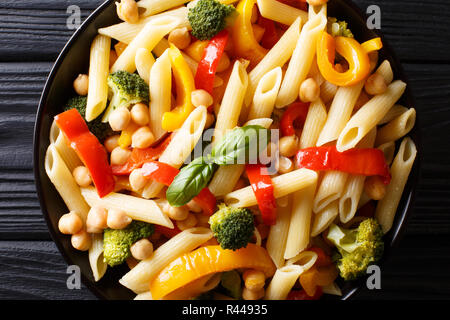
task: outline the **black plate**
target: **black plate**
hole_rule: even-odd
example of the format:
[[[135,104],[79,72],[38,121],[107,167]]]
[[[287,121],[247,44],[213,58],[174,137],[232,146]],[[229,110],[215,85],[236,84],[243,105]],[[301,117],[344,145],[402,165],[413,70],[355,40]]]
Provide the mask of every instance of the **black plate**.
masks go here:
[[[41,207],[52,237],[61,253],[69,265],[77,264],[81,269],[83,283],[98,297],[104,299],[130,299],[135,296],[131,291],[120,285],[118,281],[127,270],[126,266],[110,268],[102,279],[98,282],[94,281],[89,264],[87,254],[73,249],[70,242],[70,237],[60,234],[57,226],[59,217],[67,212],[67,208],[48,178],[44,168],[44,162],[46,150],[49,144],[49,132],[53,117],[62,111],[63,104],[74,94],[72,86],[73,81],[79,73],[88,73],[89,50],[91,42],[97,33],[96,29],[120,22],[116,16],[114,1],[107,1],[91,14],[75,33],[64,48],[51,71],[43,91],[37,114],[34,136],[34,169],[37,191]],[[410,134],[417,146],[419,154],[400,202],[392,229],[385,237],[386,248],[382,263],[386,260],[398,242],[405,228],[406,221],[412,210],[412,204],[419,175],[419,160],[421,152],[417,122],[415,127]],[[375,31],[367,29],[365,16],[352,1],[340,0],[330,0],[328,9],[329,15],[347,21],[357,40],[361,42],[381,35]],[[400,64],[384,38],[380,57],[389,60],[394,70],[395,78],[407,82]],[[342,299],[347,299],[360,287],[365,285],[365,279],[353,282],[340,283],[343,293]],[[413,97],[408,86],[404,95],[400,102],[407,107],[414,107]],[[335,297],[326,296],[331,299]]]

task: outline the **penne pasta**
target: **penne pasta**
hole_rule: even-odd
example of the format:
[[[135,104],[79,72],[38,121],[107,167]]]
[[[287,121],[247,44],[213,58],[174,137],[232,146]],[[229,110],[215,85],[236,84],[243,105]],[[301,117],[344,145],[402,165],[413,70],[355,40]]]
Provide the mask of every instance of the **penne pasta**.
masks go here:
[[[398,152],[391,166],[391,173],[392,177],[390,183],[387,187],[386,196],[378,202],[376,209],[375,216],[378,221],[381,225],[384,233],[386,233],[391,229],[397,209],[399,203],[417,154],[417,150],[413,141],[408,137],[403,139]]]
[[[327,119],[327,111],[325,106],[320,98],[319,99],[311,103],[308,110],[307,116],[305,121],[300,139],[299,146],[300,149],[315,146],[316,143],[319,136],[322,131]]]
[[[321,211],[315,214],[314,219],[311,230],[311,236],[314,237],[318,235],[328,228],[338,215],[339,213],[339,204],[338,200],[331,203]]]
[[[92,240],[92,244],[89,250],[88,256],[90,265],[94,278],[96,282],[102,278],[106,272],[108,266],[103,258],[103,234],[99,233],[99,234],[91,234]]]
[[[302,10],[296,8],[275,0],[257,0],[258,8],[260,12],[263,17],[289,26],[293,24],[297,18],[301,18],[304,23],[308,20],[308,13]]]
[[[390,142],[385,143],[377,147],[379,149],[384,153],[384,156],[387,164],[390,165],[394,157],[395,151],[395,143],[394,141],[390,141]]]
[[[54,146],[66,165],[70,172],[73,172],[74,169],[82,164],[82,163],[75,151],[70,147],[64,135],[61,131],[57,125],[54,120],[51,126],[49,136],[50,144]]]
[[[412,108],[407,111],[396,118],[392,120],[387,124],[378,130],[375,144],[378,146],[386,143],[395,141],[405,136],[411,131],[415,124],[416,116],[416,112],[414,108]]]
[[[91,207],[100,206],[108,210],[120,208],[121,210],[125,211],[128,216],[134,220],[138,220],[163,226],[170,228],[174,227],[173,223],[168,217],[160,208],[155,201],[144,199],[129,195],[114,192],[102,198],[99,197],[93,187],[81,188],[81,193],[85,200]]]
[[[278,92],[281,84],[282,78],[282,72],[281,67],[277,67],[264,75],[259,82],[254,95],[252,104],[249,111],[248,120],[259,118],[270,118],[274,108]]]
[[[122,277],[119,281],[124,286],[138,294],[146,292],[149,290],[149,284],[153,277],[157,275],[168,263],[180,256],[193,250],[213,237],[213,234],[210,229],[197,227],[185,230],[173,237],[158,248],[150,258],[140,261],[137,265]]]
[[[303,271],[301,267],[297,265],[289,265],[276,270],[276,271],[266,291],[265,299],[270,300],[282,300],[286,299],[289,293],[293,287],[295,283]]]
[[[139,48],[136,53],[135,62],[137,71],[140,77],[149,85],[150,71],[152,67],[155,62],[155,60],[151,52],[144,48]]]
[[[339,199],[343,191],[348,175],[347,173],[338,171],[328,171],[325,172],[321,181],[314,199],[313,206],[313,212],[317,213],[321,211],[331,203]]]
[[[383,119],[378,122],[378,125],[382,125],[387,123],[391,121],[399,116],[405,112],[409,110],[409,109],[401,105],[396,104],[391,108],[383,118]]]
[[[91,45],[89,67],[89,80],[87,101],[85,118],[88,122],[93,120],[99,116],[104,110],[106,108],[108,96],[108,87],[107,80],[109,73],[109,62],[111,39],[108,37],[101,35],[97,35],[94,39]]]
[[[380,65],[377,70],[376,73],[380,74],[384,79],[387,85],[388,85],[393,82],[394,76],[393,71],[390,63],[388,60],[384,60]]]

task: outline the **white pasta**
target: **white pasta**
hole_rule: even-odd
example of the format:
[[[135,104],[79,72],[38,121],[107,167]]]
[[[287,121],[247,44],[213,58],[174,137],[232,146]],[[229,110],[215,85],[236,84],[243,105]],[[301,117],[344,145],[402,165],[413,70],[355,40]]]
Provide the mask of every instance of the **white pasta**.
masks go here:
[[[342,292],[338,285],[334,282],[332,284],[325,286],[320,287],[322,288],[323,293],[332,295],[341,296],[342,296]]]
[[[137,2],[138,7],[143,9],[143,10],[140,14],[144,17],[151,16],[156,14],[182,5],[185,3],[189,2],[189,0],[141,0]]]
[[[322,131],[327,119],[327,111],[325,106],[320,98],[315,101],[311,103],[309,108],[300,139],[299,145],[300,149],[315,146],[316,143],[319,136]]]
[[[136,67],[136,68],[140,77],[149,85],[150,71],[152,67],[155,62],[155,60],[151,52],[149,51],[145,48],[139,48],[136,53],[135,61]]]
[[[111,40],[110,38],[102,35],[97,35],[92,42],[90,51],[89,72],[89,78],[87,102],[85,115],[86,121],[91,121],[98,117],[104,110],[106,108],[108,96],[108,87],[107,80],[109,73],[109,64]]]
[[[141,261],[132,269],[121,278],[119,282],[126,287],[136,293],[143,293],[148,291],[150,282],[166,265],[176,258],[183,254],[188,253],[213,237],[213,233],[208,228],[192,228],[183,231],[166,242],[159,247],[150,258]]]
[[[385,143],[398,140],[409,133],[415,125],[416,115],[416,111],[413,107],[407,111],[396,118],[392,120],[387,124],[378,130],[375,145],[379,146]]]
[[[399,116],[409,110],[409,109],[401,105],[397,104],[391,108],[383,118],[383,119],[379,121],[378,125],[382,125],[387,123],[391,121]]]
[[[390,165],[394,157],[395,149],[395,143],[394,141],[390,141],[390,142],[385,143],[377,147],[377,149],[381,150],[384,154],[385,159],[387,164]]]
[[[249,120],[259,118],[270,118],[274,108],[278,92],[281,84],[282,78],[282,72],[281,67],[277,67],[264,75],[259,82],[255,92],[252,105],[251,105],[248,117]]]
[[[381,225],[384,233],[386,233],[391,229],[398,206],[417,154],[417,150],[413,141],[408,137],[403,139],[398,152],[391,166],[391,174],[392,176],[391,181],[386,190],[386,196],[378,202],[376,209],[375,216],[378,221]]]
[[[303,270],[300,266],[296,265],[289,265],[276,270],[276,271],[266,291],[265,298],[267,300],[285,300],[293,287],[298,278],[301,274]]]
[[[344,188],[348,175],[347,173],[339,171],[328,171],[325,172],[321,181],[318,188],[314,201],[313,206],[313,212],[317,213],[323,210],[327,206],[334,201],[340,198]]]
[[[324,231],[334,220],[338,215],[339,207],[339,202],[340,201],[336,200],[330,204],[325,208],[321,211],[315,214],[314,219],[314,220],[311,231],[311,236],[314,237],[318,235]]]
[[[104,262],[103,253],[104,249],[103,248],[103,236],[102,232],[97,234],[92,234],[91,236],[92,240],[92,244],[89,250],[88,256],[90,265],[95,281],[99,281],[103,276],[106,272],[107,268],[107,264]]]
[[[384,60],[380,65],[377,70],[376,73],[381,75],[384,79],[387,85],[388,85],[393,81],[394,77],[392,68],[390,63],[388,60]]]
[[[286,25],[290,25],[294,23],[299,16],[305,23],[308,19],[308,13],[304,11],[275,0],[257,0],[258,8],[262,16],[266,18]]]
[[[104,197],[100,198],[93,187],[81,188],[81,193],[86,201],[91,207],[100,206],[108,210],[120,208],[121,210],[125,211],[128,216],[134,220],[137,220],[164,226],[169,228],[173,228],[173,223],[157,204],[155,201],[140,198],[129,195],[118,193],[111,193]]]
[[[48,177],[65,203],[69,211],[73,211],[85,222],[90,208],[81,194],[80,189],[71,173],[64,162],[62,158],[59,154],[55,146],[52,143],[48,148],[45,157],[44,167]]]
[[[56,149],[71,173],[74,169],[82,164],[82,163],[75,151],[70,147],[64,135],[61,131],[57,125],[54,120],[51,126],[49,136],[50,144],[54,145]]]
[[[286,261],[286,265],[298,265],[303,269],[302,272],[304,272],[308,270],[314,265],[317,260],[318,256],[316,252],[312,251],[304,251],[291,258]]]

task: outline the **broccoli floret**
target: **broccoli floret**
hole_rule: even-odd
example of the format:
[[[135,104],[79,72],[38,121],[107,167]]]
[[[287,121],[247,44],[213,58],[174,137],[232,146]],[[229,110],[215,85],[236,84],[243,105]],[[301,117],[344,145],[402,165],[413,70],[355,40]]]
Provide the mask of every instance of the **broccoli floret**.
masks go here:
[[[345,229],[333,224],[330,226],[327,237],[336,246],[338,253],[334,256],[333,260],[335,260],[341,276],[344,280],[354,280],[364,275],[369,265],[376,263],[382,257],[384,249],[384,243],[382,239],[383,232],[379,223],[374,218],[369,218],[360,223],[359,227],[355,229]]]
[[[100,142],[102,142],[109,136],[113,134],[113,131],[108,123],[102,123],[101,116],[91,121],[86,123],[90,131],[97,137]],[[85,118],[86,109],[87,103],[87,97],[83,96],[76,96],[68,100],[64,109],[66,111],[74,108],[77,109],[81,116]]]
[[[195,6],[189,10],[188,19],[192,28],[192,33],[197,39],[202,40],[210,39],[216,35],[222,30],[232,23],[236,14],[236,9],[231,5],[225,5],[215,0],[200,0]]]
[[[107,81],[112,93],[110,104],[102,120],[103,122],[107,122],[112,111],[120,107],[128,107],[133,104],[141,102],[148,103],[149,101],[149,87],[139,75],[125,71],[118,71],[109,75]]]
[[[109,228],[105,229],[103,234],[104,240],[104,261],[111,267],[119,265],[125,262],[127,258],[131,255],[130,250],[131,245],[142,238],[146,238],[152,235],[154,231],[154,225],[139,221],[132,221],[125,229],[111,229]]]
[[[221,204],[218,211],[210,217],[209,222],[215,237],[223,249],[227,249],[236,250],[243,247],[246,247],[253,235],[255,226],[253,214],[250,210],[243,208],[231,208]]]
[[[346,37],[353,38],[354,36],[348,26],[347,22],[343,21],[338,21],[336,18],[330,17],[328,18],[327,31],[327,32],[334,37],[341,36]]]

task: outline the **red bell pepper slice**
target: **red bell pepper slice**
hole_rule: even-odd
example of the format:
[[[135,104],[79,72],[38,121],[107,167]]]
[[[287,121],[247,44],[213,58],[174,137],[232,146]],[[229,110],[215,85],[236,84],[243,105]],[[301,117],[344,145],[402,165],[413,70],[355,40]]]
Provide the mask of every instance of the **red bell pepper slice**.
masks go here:
[[[265,29],[261,42],[262,47],[267,48],[265,49],[270,49],[278,42],[279,38],[275,27],[275,23],[272,20],[259,16],[258,21],[258,25],[259,25]]]
[[[152,161],[144,164],[142,168],[143,176],[154,180],[167,186],[171,184],[176,176],[179,172],[179,170],[167,164],[160,162],[156,161]],[[212,215],[215,211],[216,207],[216,198],[210,191],[206,186],[201,191],[193,200],[202,208],[203,214],[208,216]]]
[[[181,232],[181,230],[175,225],[173,229],[159,225],[154,225],[155,229],[155,232],[158,232],[168,238],[171,238]]]
[[[112,165],[112,171],[114,175],[129,175],[133,170],[141,167],[144,163],[158,159],[170,142],[172,135],[170,135],[165,139],[157,146],[144,149],[135,148],[133,149],[129,158],[125,164],[121,165]]]
[[[290,136],[295,134],[294,121],[297,126],[302,126],[305,122],[309,107],[310,103],[295,102],[289,106],[283,114],[280,123],[280,127],[282,136]]]
[[[99,141],[89,130],[84,119],[76,109],[72,109],[55,116],[56,123],[67,139],[71,148],[75,150],[77,154],[89,171],[90,175],[100,198],[105,196],[114,190],[115,182],[110,165],[109,165],[107,152]]]
[[[288,295],[287,300],[319,300],[320,298],[323,294],[321,287],[317,287],[316,290],[315,294],[313,296],[309,296],[306,292],[305,290],[291,290],[289,294]]]
[[[317,247],[312,247],[306,250],[311,251],[312,251],[316,253],[318,257],[314,265],[318,267],[324,267],[329,265],[333,263],[330,256],[327,255],[321,248]]]
[[[274,225],[276,221],[276,201],[274,195],[274,188],[271,179],[265,166],[260,164],[246,164],[246,172],[252,188],[255,194],[261,214],[263,221],[266,225]]]
[[[352,149],[342,152],[338,152],[335,146],[328,146],[324,147],[315,147],[303,149],[298,151],[296,157],[297,164],[299,168],[305,168],[317,171],[326,171],[328,170],[346,172],[355,175],[373,176],[377,175],[382,177],[384,184],[389,184],[391,179],[389,169],[382,151],[378,149],[369,148],[365,149]]]
[[[228,39],[228,30],[223,30],[212,38],[203,53],[203,57],[198,64],[198,66],[195,77],[195,85],[196,89],[203,89],[211,94],[212,94],[213,90],[213,84],[216,71],[217,67],[225,49]]]

